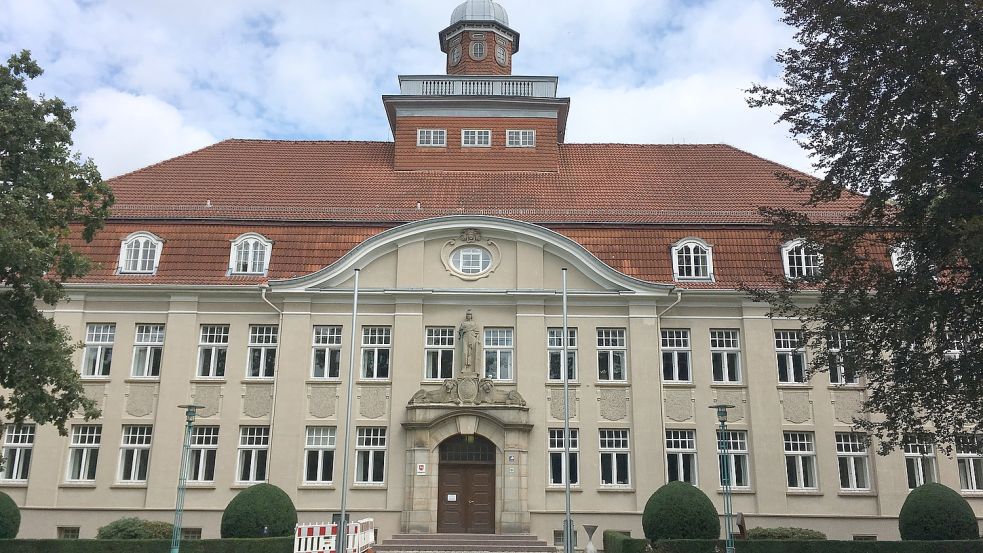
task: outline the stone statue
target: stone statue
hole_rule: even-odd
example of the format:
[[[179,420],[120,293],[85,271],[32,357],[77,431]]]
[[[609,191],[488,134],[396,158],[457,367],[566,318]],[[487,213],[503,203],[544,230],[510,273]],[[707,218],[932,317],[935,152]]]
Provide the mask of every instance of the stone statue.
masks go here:
[[[442,404],[451,403],[460,404],[461,401],[457,393],[458,381],[448,379],[443,382],[440,388],[431,391],[427,391],[423,389],[419,390],[410,400],[409,404]]]
[[[461,374],[477,374],[477,359],[479,344],[480,332],[478,326],[473,320],[472,311],[468,309],[464,320],[459,329],[458,336],[462,343],[462,355]]]

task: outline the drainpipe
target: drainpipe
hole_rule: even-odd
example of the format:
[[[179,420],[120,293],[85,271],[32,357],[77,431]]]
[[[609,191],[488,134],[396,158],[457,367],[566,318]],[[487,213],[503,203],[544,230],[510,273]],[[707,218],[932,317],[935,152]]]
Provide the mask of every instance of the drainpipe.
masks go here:
[[[267,293],[271,287],[266,283],[261,283],[259,287],[261,294],[261,299],[278,313],[279,317],[277,329],[277,351],[274,366],[274,373],[270,417],[270,432],[269,451],[273,451],[275,416],[280,361],[282,352],[280,348],[282,340],[283,311],[270,301],[267,297]],[[267,467],[267,481],[269,481],[271,456],[268,456]]]

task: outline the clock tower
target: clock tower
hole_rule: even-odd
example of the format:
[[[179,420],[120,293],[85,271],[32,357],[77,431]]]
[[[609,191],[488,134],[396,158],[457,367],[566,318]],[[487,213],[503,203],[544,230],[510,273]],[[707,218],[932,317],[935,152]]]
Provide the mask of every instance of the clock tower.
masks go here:
[[[519,34],[509,27],[508,16],[504,8],[493,0],[468,0],[455,8],[450,19],[450,25],[439,33],[440,47],[447,57],[446,70],[448,75],[511,75],[512,55],[519,49]]]

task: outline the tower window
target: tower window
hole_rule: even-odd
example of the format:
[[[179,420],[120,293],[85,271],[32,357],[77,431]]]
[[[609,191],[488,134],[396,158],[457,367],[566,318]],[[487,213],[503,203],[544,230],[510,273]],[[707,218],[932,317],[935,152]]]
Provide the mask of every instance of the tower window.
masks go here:
[[[478,61],[483,60],[486,56],[486,46],[484,42],[471,42],[470,54],[472,59]]]
[[[462,146],[467,147],[490,147],[491,143],[491,130],[482,130],[464,129],[462,132]]]
[[[436,147],[442,147],[446,146],[446,130],[442,129],[418,129],[417,144],[419,146]]]

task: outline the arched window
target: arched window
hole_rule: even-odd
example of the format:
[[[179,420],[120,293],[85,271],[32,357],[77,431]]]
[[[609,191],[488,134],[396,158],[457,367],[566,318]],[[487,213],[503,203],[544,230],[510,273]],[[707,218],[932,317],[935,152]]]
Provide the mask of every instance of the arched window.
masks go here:
[[[119,273],[153,274],[157,270],[163,243],[161,239],[148,232],[135,232],[122,240],[119,262]]]
[[[232,241],[229,270],[229,274],[265,274],[268,268],[272,243],[260,234],[248,233],[240,236]]]
[[[686,238],[673,246],[672,253],[674,277],[679,280],[708,280],[713,279],[712,248],[701,240],[693,238]]]
[[[822,255],[812,246],[808,244],[803,239],[797,239],[786,243],[782,248],[783,263],[786,277],[791,278],[798,278],[814,276],[819,274],[822,264]]]

